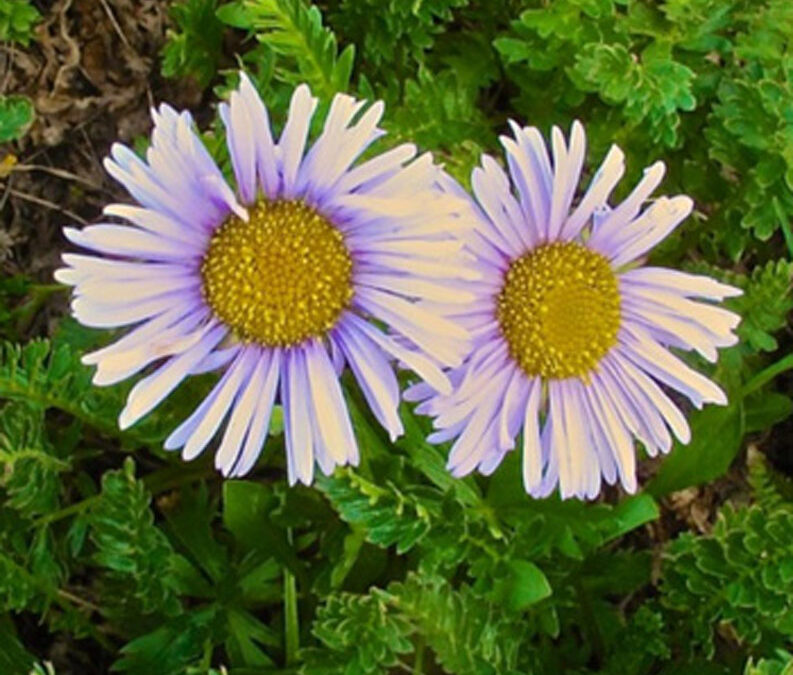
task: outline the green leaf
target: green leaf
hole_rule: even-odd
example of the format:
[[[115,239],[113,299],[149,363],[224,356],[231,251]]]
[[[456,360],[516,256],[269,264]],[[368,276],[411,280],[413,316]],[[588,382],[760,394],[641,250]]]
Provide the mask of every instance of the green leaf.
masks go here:
[[[301,585],[307,584],[306,572],[303,564],[288,541],[286,532],[272,524],[271,513],[278,504],[272,491],[263,485],[249,481],[230,480],[223,483],[223,524],[234,536],[237,545],[241,551],[254,551],[266,557],[273,556],[297,577]]]
[[[228,629],[229,635],[226,642],[226,648],[233,664],[238,665],[262,667],[274,665],[273,662],[261,648],[261,646],[279,647],[281,643],[280,638],[268,627],[247,611],[232,609],[227,612]]]
[[[247,29],[251,28],[251,19],[249,14],[244,5],[244,0],[235,0],[219,7],[216,12],[218,20],[227,25],[241,29]]]
[[[552,589],[544,573],[533,562],[519,560],[511,560],[507,563],[508,573],[505,579],[501,581],[496,591],[496,596],[510,611],[522,611],[551,595]]]
[[[440,508],[440,496],[428,489],[408,494],[402,492],[392,483],[381,487],[348,470],[338,470],[333,476],[321,477],[317,480],[317,487],[323,491],[343,520],[349,523],[362,526],[366,532],[367,540],[376,545],[387,547],[395,544],[399,554],[412,549],[430,529],[433,514],[438,515]]]
[[[651,138],[673,148],[678,142],[679,111],[691,111],[697,106],[693,93],[694,72],[688,67],[669,58],[659,58],[647,51],[640,58],[622,45],[593,43],[583,48],[576,56],[576,64],[570,72],[581,89],[598,92],[605,102],[614,105],[622,105],[625,117],[632,125],[649,124]]]
[[[306,673],[340,672],[348,675],[378,673],[398,663],[398,656],[412,650],[408,637],[413,630],[409,623],[397,613],[388,611],[387,597],[376,591],[369,595],[361,596],[345,593],[331,595],[317,613],[317,617],[311,631],[325,646],[330,654],[314,651],[306,651],[303,655],[307,662]]]
[[[106,569],[114,586],[139,603],[143,612],[163,611],[167,613],[176,613],[180,606],[175,594],[176,583],[173,564],[173,551],[164,535],[154,524],[154,517],[150,507],[151,497],[143,484],[135,478],[135,466],[132,458],[127,458],[122,469],[105,473],[102,480],[102,492],[92,505],[89,514],[90,537],[96,548],[94,559],[98,565]]]
[[[169,30],[166,43],[162,50],[162,74],[167,77],[193,77],[201,89],[205,88],[216,74],[222,46],[223,32],[223,25],[216,15],[217,7],[217,0],[181,0],[170,5],[169,12],[172,20],[176,26],[176,30]]]
[[[180,675],[185,672],[184,668],[201,654],[204,648],[204,641],[208,638],[212,622],[215,617],[215,609],[207,608],[179,616],[163,624],[152,632],[135,639],[124,646],[121,650],[122,657],[113,664],[112,670],[137,675]]]
[[[649,493],[657,497],[694,485],[698,485],[719,477],[726,472],[740,448],[745,431],[743,405],[740,399],[731,401],[727,406],[709,406],[692,414],[689,420],[691,429],[692,439],[688,446],[676,442],[669,456],[665,459],[656,475],[646,488]]]
[[[0,346],[0,397],[25,401],[30,405],[46,409],[54,408],[64,412],[107,435],[160,448],[162,441],[173,429],[173,418],[195,407],[196,391],[203,394],[201,378],[193,378],[156,410],[132,428],[123,432],[119,430],[117,420],[124,403],[126,387],[95,387],[91,382],[91,370],[82,364],[80,355],[66,340],[55,342],[36,339],[24,345],[5,343]],[[75,331],[66,331],[64,337],[72,336]]]
[[[615,506],[610,516],[605,522],[604,533],[606,542],[626,534],[660,517],[660,512],[657,504],[650,494],[639,494],[623,500]]]
[[[0,42],[18,42],[27,47],[31,39],[34,25],[41,18],[38,10],[27,0],[1,0],[0,5]],[[0,143],[5,141],[0,134]]]
[[[0,94],[0,143],[7,143],[22,138],[31,126],[35,118],[35,112],[32,102],[26,96],[16,95],[6,96]]]
[[[728,307],[741,314],[742,320],[737,332],[745,344],[755,351],[774,351],[778,345],[774,334],[786,325],[788,315],[793,309],[793,298],[790,291],[793,278],[793,263],[785,260],[779,260],[754,269],[750,277],[740,276],[728,279],[745,290],[743,295],[729,300]]]
[[[29,518],[55,510],[58,506],[60,488],[57,474],[69,468],[69,464],[57,457],[44,435],[44,415],[41,409],[16,401],[10,401],[0,411],[0,463],[4,468],[0,483],[7,492],[6,505],[17,510],[25,517]]]
[[[193,559],[207,574],[214,582],[218,582],[229,575],[229,562],[224,548],[214,539],[212,531],[212,521],[217,513],[214,505],[210,503],[205,482],[195,488],[185,487],[178,494],[178,501],[173,508],[165,508],[164,512],[170,526],[173,538],[185,547]]]
[[[242,5],[220,16],[232,19],[236,26],[245,25],[254,31],[259,40],[283,59],[276,69],[276,74],[279,79],[290,84],[307,83],[314,93],[329,101],[335,93],[348,90],[354,57],[354,45],[349,45],[338,55],[337,41],[333,32],[324,26],[319,8],[313,5],[306,6],[301,0],[243,0]]]
[[[793,412],[793,399],[786,395],[776,392],[763,392],[744,398],[745,434],[762,432],[787,419]]]
[[[21,643],[18,637],[13,622],[9,616],[5,615],[0,618],[0,672],[9,673],[27,673],[34,665],[35,657],[28,652]]]
[[[493,604],[477,596],[468,586],[457,590],[443,579],[421,577],[411,573],[404,583],[392,583],[387,590],[390,603],[395,608],[416,627],[434,653],[437,661],[446,672],[495,674],[508,672],[517,665],[519,646],[532,630],[520,615],[507,616],[498,604]]]
[[[730,624],[735,640],[752,643],[762,652],[773,646],[786,643],[793,635],[793,605],[791,601],[793,594],[793,510],[786,501],[764,497],[757,504],[735,508],[728,506],[722,509],[711,533],[701,537],[685,532],[667,546],[662,587],[662,603],[678,616],[683,615],[687,618],[679,627],[691,633],[680,638],[700,646],[708,657],[715,653],[714,628]]]

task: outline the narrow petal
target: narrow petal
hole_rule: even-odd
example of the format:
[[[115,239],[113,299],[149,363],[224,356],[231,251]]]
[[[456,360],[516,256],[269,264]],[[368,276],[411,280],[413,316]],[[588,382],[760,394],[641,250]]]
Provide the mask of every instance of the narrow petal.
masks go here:
[[[257,190],[256,161],[256,144],[250,141],[257,135],[253,120],[249,113],[246,103],[238,91],[233,91],[230,96],[230,104],[220,103],[219,112],[225,127],[229,153],[236,180],[238,192],[244,204],[248,205],[254,202]]]
[[[251,348],[252,355],[246,367],[251,368],[251,374],[244,389],[238,399],[231,415],[219,449],[215,456],[215,467],[220,469],[224,476],[229,476],[232,470],[239,460],[242,447],[249,429],[254,421],[253,415],[265,381],[265,377],[269,364],[269,359],[264,356],[258,348]]]
[[[607,243],[613,237],[629,223],[635,219],[644,203],[659,185],[665,173],[665,165],[661,162],[657,162],[644,171],[643,178],[627,198],[617,207],[607,213],[606,217],[601,220],[587,243],[597,250],[604,250],[608,248]]]
[[[369,338],[385,352],[404,363],[438,391],[448,393],[450,389],[450,383],[440,367],[428,357],[421,353],[403,347],[390,337],[384,334],[378,329],[359,317],[351,313],[345,315],[345,320],[354,326]]]
[[[376,418],[388,432],[392,442],[402,435],[404,429],[398,414],[400,395],[398,382],[391,366],[376,345],[366,336],[353,328],[348,328],[343,321],[337,327],[338,341],[369,405]]]
[[[727,401],[725,394],[717,385],[689,367],[680,360],[658,344],[642,329],[634,325],[625,325],[620,336],[620,341],[623,346],[622,353],[639,367],[658,380],[683,393],[699,408],[707,402],[725,405]]]
[[[305,353],[307,372],[307,382],[310,388],[313,416],[322,444],[336,465],[357,464],[359,456],[357,444],[342,391],[325,348],[316,340],[307,345]]]
[[[725,298],[740,296],[744,292],[740,289],[717,281],[707,276],[691,274],[667,268],[653,267],[639,267],[624,272],[620,278],[621,283],[627,282],[632,286],[641,287],[677,293],[685,297],[697,297],[720,301]]]
[[[193,366],[199,362],[217,345],[227,332],[226,326],[216,325],[208,329],[204,337],[191,349],[171,359],[156,371],[137,383],[128,396],[127,403],[119,418],[119,425],[121,429],[126,429],[157,406],[169,393],[178,386]]]
[[[540,412],[539,408],[541,395],[541,384],[539,379],[535,378],[530,384],[530,388],[525,410],[523,426],[522,472],[524,488],[530,494],[534,495],[540,487],[544,465],[540,434],[539,416]]]
[[[240,352],[228,370],[229,377],[225,378],[212,404],[207,410],[184,446],[182,453],[183,458],[187,461],[192,460],[200,454],[215,435],[225,419],[228,412],[234,405],[243,387],[245,387],[251,374],[255,356],[255,350],[245,350]]]
[[[305,355],[302,349],[298,347],[286,352],[281,396],[284,412],[284,430],[286,443],[288,478],[290,485],[294,485],[298,481],[309,486],[313,480],[315,455],[309,405],[310,393],[306,372]]]
[[[243,449],[238,461],[229,474],[230,477],[240,477],[246,475],[254,465],[262,450],[268,431],[275,398],[280,380],[283,358],[280,351],[272,351],[268,354],[263,354],[262,359],[266,364],[266,373],[260,394],[256,401],[256,405]]]
[[[63,230],[65,236],[74,244],[105,254],[169,262],[177,261],[182,262],[193,257],[200,258],[203,252],[200,247],[172,240],[135,227],[119,225],[100,224],[86,227],[81,230],[67,227]]]
[[[318,102],[311,94],[307,85],[301,85],[296,88],[291,100],[287,122],[280,137],[278,146],[281,158],[282,193],[285,197],[290,198],[296,196],[294,190],[308,135],[309,126]]]
[[[560,235],[561,239],[569,240],[577,237],[590,219],[596,209],[606,203],[609,196],[624,174],[625,170],[624,159],[624,153],[614,144],[610,149],[605,159],[593,178],[590,186],[579,204],[563,225]]]

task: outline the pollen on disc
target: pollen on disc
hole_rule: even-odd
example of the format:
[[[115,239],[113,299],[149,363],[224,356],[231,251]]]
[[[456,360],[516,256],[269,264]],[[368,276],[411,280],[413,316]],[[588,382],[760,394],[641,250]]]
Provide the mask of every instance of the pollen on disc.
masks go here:
[[[286,347],[326,334],[335,324],[352,299],[352,260],[341,232],[328,220],[302,202],[282,200],[272,202],[262,201],[252,208],[247,222],[233,214],[218,228],[210,239],[201,268],[204,298],[215,315],[228,326],[239,339],[268,346]]]
[[[527,375],[553,379],[587,376],[615,344],[620,324],[620,298],[616,277],[606,257],[575,242],[558,242],[540,246],[514,261],[505,274],[502,288],[497,299],[496,316],[511,355]]]

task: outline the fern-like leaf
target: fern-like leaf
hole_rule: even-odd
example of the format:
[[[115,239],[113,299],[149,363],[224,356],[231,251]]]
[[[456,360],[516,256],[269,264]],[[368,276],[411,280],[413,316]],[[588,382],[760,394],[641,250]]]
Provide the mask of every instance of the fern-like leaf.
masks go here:
[[[252,30],[260,42],[266,45],[281,58],[276,66],[276,75],[280,80],[293,85],[302,82],[307,83],[315,94],[326,100],[330,100],[334,94],[348,89],[353,66],[355,47],[349,44],[339,55],[336,35],[322,23],[322,15],[318,7],[304,4],[301,0],[242,0],[223,7],[218,16],[231,25]]]

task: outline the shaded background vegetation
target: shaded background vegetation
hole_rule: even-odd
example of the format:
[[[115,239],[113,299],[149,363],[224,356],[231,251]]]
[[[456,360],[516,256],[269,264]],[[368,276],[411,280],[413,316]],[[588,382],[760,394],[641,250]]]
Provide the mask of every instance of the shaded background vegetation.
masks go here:
[[[788,0],[337,0],[312,5],[302,0],[0,0],[0,266],[0,465],[0,673],[218,673],[544,673],[781,675],[793,671],[793,527],[790,285],[793,272],[793,4]],[[529,499],[522,491],[514,455],[489,479],[451,480],[444,469],[444,450],[423,443],[428,421],[402,409],[407,435],[393,446],[368,414],[354,385],[344,383],[365,461],[357,471],[340,470],[311,488],[286,488],[278,417],[262,460],[247,480],[220,481],[209,454],[187,465],[160,449],[164,436],[207,390],[212,377],[193,380],[156,413],[124,433],[115,420],[129,385],[95,389],[79,353],[111,339],[67,319],[67,296],[50,278],[64,247],[60,226],[96,221],[105,202],[127,199],[100,166],[115,139],[146,149],[150,105],[164,100],[192,110],[214,155],[227,165],[215,104],[235,83],[240,66],[252,75],[279,126],[293,85],[307,81],[326,106],[337,90],[387,101],[385,146],[409,139],[430,150],[464,183],[482,152],[496,154],[509,118],[543,129],[581,119],[589,129],[589,175],[614,141],[626,151],[628,172],[618,197],[657,158],[669,165],[663,191],[689,193],[697,203],[694,215],[654,255],[654,262],[711,274],[743,287],[746,295],[729,303],[742,317],[740,345],[724,351],[716,369],[699,362],[730,394],[730,406],[691,412],[692,445],[640,464],[641,492],[632,498],[610,488],[596,504]]]

